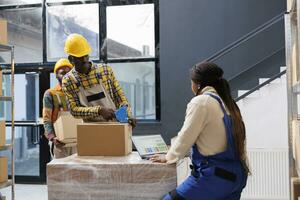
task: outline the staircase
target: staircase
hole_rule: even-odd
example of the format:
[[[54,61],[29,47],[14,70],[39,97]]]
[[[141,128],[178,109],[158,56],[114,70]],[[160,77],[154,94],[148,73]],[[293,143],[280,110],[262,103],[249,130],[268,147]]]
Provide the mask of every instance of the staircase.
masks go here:
[[[287,86],[286,76],[285,74],[275,79],[269,83],[265,84],[270,78],[259,78],[259,84],[264,86],[253,92],[250,95],[248,90],[239,90],[237,95],[241,97],[246,93],[249,95],[237,101],[237,103],[240,109],[246,126],[247,142],[247,151],[252,174],[249,178],[247,185],[242,195],[242,199],[253,200],[267,199],[280,200],[289,199],[289,189],[288,144],[287,110]],[[280,67],[281,72],[285,71],[286,67]]]

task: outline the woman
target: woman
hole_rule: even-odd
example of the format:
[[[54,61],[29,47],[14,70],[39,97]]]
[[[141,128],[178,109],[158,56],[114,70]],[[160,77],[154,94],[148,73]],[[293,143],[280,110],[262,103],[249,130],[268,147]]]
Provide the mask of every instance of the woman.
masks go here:
[[[245,149],[245,127],[238,107],[232,98],[228,82],[223,77],[223,70],[213,63],[205,62],[198,64],[191,69],[191,87],[193,92],[196,96],[191,100],[187,107],[186,115],[184,124],[175,141],[166,155],[154,155],[151,159],[151,161],[171,164],[184,157],[191,148],[191,156],[193,167],[191,175],[180,185],[163,198],[165,200],[234,200],[240,199],[241,193],[246,184],[247,177],[249,173]]]

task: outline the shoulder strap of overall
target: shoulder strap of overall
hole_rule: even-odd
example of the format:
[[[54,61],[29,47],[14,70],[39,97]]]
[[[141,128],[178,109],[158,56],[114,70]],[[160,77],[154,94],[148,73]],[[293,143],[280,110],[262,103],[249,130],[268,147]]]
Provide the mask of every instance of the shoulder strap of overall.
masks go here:
[[[222,100],[221,99],[221,98],[214,94],[210,93],[206,92],[208,93],[204,93],[203,95],[208,95],[217,100],[219,103],[223,112],[223,113],[227,115],[227,113]]]

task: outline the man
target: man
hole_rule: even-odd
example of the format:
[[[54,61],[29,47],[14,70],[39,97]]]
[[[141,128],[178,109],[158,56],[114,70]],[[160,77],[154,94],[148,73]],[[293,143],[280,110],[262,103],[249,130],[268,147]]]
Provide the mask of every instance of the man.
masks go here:
[[[66,97],[62,90],[61,83],[62,85],[62,79],[64,75],[70,71],[73,67],[71,63],[66,59],[61,59],[56,62],[54,69],[54,73],[59,83],[53,88],[47,90],[44,95],[43,100],[43,115],[45,134],[46,138],[49,140],[50,148],[50,152],[53,158],[60,158],[68,156],[76,152],[76,147],[64,147],[65,144],[58,140],[56,137],[53,125],[57,119],[60,111],[67,111],[69,110]]]
[[[65,43],[65,52],[69,55],[68,58],[70,62],[74,65],[74,68],[63,78],[62,85],[63,90],[67,97],[69,102],[72,115],[77,118],[82,118],[86,121],[107,121],[115,118],[114,111],[122,106],[129,106],[127,111],[129,118],[129,122],[134,128],[136,124],[136,120],[131,117],[131,111],[127,100],[124,93],[114,75],[112,68],[106,65],[95,64],[89,61],[89,55],[91,52],[91,48],[86,39],[81,34],[70,34]]]

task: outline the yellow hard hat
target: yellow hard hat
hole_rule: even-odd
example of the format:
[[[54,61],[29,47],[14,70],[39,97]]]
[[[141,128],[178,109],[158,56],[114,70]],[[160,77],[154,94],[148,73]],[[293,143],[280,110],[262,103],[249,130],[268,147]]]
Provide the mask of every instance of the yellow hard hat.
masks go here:
[[[74,67],[73,66],[69,61],[68,59],[62,58],[58,60],[55,65],[54,70],[55,75],[56,73],[60,68],[65,67],[69,67],[70,69]]]
[[[77,57],[82,57],[90,54],[91,52],[91,48],[89,44],[85,38],[81,35],[76,33],[72,34],[70,34],[66,40],[65,43],[64,51],[68,54]]]

